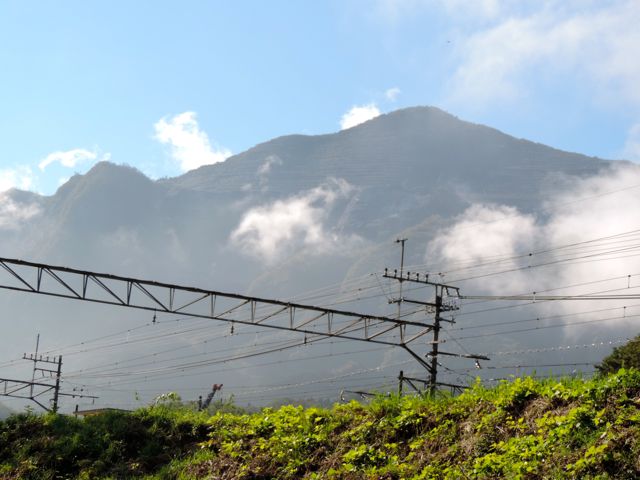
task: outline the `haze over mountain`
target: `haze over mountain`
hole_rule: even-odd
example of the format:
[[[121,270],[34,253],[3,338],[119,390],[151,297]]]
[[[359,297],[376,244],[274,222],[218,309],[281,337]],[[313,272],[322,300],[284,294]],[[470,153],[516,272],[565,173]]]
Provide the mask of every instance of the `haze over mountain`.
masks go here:
[[[436,108],[420,107],[392,112],[345,131],[321,136],[288,135],[263,143],[220,164],[205,166],[178,177],[153,181],[131,168],[101,161],[86,176],[75,175],[50,198],[13,190],[8,195],[16,209],[5,213],[4,229],[18,242],[2,246],[7,256],[16,256],[83,267],[129,273],[162,275],[176,280],[175,273],[186,280],[203,278],[195,272],[223,287],[236,276],[226,272],[223,279],[211,269],[222,260],[220,253],[238,254],[230,238],[242,215],[253,208],[307,196],[315,188],[324,187],[315,200],[324,215],[313,219],[334,237],[357,235],[370,246],[389,241],[403,230],[418,225],[435,215],[448,220],[474,202],[512,205],[524,212],[535,212],[563,175],[590,176],[613,162],[560,151],[524,140],[516,139],[488,127],[464,122]],[[290,244],[300,240],[304,230],[282,239],[291,257]],[[260,258],[277,253],[253,248]],[[157,270],[156,258],[163,258],[168,263]],[[305,250],[303,242],[294,251]]]
[[[408,237],[407,265],[437,264],[437,258],[425,257],[427,251],[453,263],[455,259],[443,249],[442,236],[456,221],[467,220],[473,205],[480,221],[491,225],[517,215],[531,229],[556,222],[559,214],[553,200],[579,187],[596,196],[604,192],[592,182],[599,178],[629,178],[619,171],[638,172],[632,165],[562,151],[510,136],[488,127],[465,122],[434,107],[415,107],[389,113],[347,130],[320,136],[290,135],[273,139],[215,165],[202,167],[175,178],[152,180],[131,167],[101,162],[85,175],[75,175],[51,197],[13,190],[3,194],[0,218],[2,256],[222,290],[288,299],[307,291],[333,284],[347,286],[384,268],[398,266],[399,250],[392,242],[399,236]],[[12,343],[5,356],[13,358],[30,348],[36,331],[51,345],[63,345],[141,324],[141,314],[0,292],[9,305],[10,317],[19,320],[4,327]],[[347,362],[343,359],[308,366],[303,375],[381,363],[379,354],[365,354]],[[392,312],[386,298],[398,285],[381,282],[378,297],[367,307]],[[281,379],[303,374],[293,367],[265,373],[266,378]],[[247,385],[265,378],[241,372]],[[490,338],[480,345],[492,349],[500,339]],[[87,354],[83,361],[92,362],[106,353]],[[500,240],[514,234],[511,230],[495,233]],[[314,300],[322,305],[334,299]],[[618,188],[613,179],[610,189]]]

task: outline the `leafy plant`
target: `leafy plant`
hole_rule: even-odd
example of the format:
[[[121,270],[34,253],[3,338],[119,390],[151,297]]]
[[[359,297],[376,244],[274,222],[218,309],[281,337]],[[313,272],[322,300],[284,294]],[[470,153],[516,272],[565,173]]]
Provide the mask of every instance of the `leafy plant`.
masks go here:
[[[602,360],[600,364],[595,365],[596,369],[602,374],[610,374],[615,373],[622,368],[627,369],[633,368],[640,369],[640,334],[624,345],[614,348],[613,352]]]
[[[478,381],[460,397],[440,396],[436,398],[380,396],[367,405],[352,402],[327,408],[285,405],[251,413],[219,407],[215,413],[200,412],[172,397],[134,412],[109,412],[84,419],[58,415],[19,414],[0,422],[0,479],[30,479],[63,478],[91,479],[124,478],[170,479],[215,478],[344,479],[367,478],[385,479],[602,478],[636,478],[640,477],[640,371],[623,369],[614,374],[588,379],[513,379],[488,389]]]

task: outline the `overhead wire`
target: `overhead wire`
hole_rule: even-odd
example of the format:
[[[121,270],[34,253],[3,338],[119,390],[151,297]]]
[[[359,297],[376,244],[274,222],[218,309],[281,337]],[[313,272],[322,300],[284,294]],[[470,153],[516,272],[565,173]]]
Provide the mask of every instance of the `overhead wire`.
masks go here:
[[[533,331],[570,326],[587,325],[611,321],[636,318],[640,317],[640,313],[636,315],[630,315],[611,317],[600,319],[571,322],[549,325],[540,325],[535,327],[529,328],[487,333],[458,337],[457,340],[482,338],[487,337],[517,333],[531,332]]]
[[[627,311],[625,310],[636,307],[640,307],[640,303],[617,307],[612,307],[575,312],[563,314],[559,314],[543,316],[530,317],[522,319],[504,321],[465,326],[466,327],[455,327],[447,328],[447,332],[464,331],[477,329],[495,326],[512,325],[536,321],[547,320],[597,313],[619,310]]]
[[[556,346],[533,348],[528,348],[519,350],[503,351],[492,351],[489,353],[493,356],[521,355],[533,353],[558,352],[568,352],[579,351],[584,349],[595,348],[608,347],[627,343],[631,338],[625,338],[623,339],[619,339],[579,344],[562,345]]]
[[[362,300],[362,292],[364,291],[362,287],[359,287],[356,291],[348,301],[353,301]],[[611,255],[626,250],[622,249],[616,250],[609,250],[605,252],[596,252],[597,255]],[[150,337],[145,337],[136,341],[140,342],[147,342],[154,339],[154,335]],[[373,285],[366,288],[372,289],[377,288],[381,288],[383,294],[388,297],[381,286],[382,285]],[[180,331],[173,332],[173,334],[178,335],[184,335],[190,333],[190,332],[182,330]],[[457,341],[465,338],[465,337],[454,339]],[[201,362],[198,362],[194,365],[199,366]],[[636,248],[634,247],[627,247],[627,251],[630,248]],[[368,298],[374,298],[377,296],[375,295]],[[103,346],[103,348],[108,348],[108,346]],[[418,309],[413,312],[417,313]],[[145,326],[140,326],[141,329]],[[364,297],[365,300],[368,297]],[[247,333],[253,333],[252,331]],[[584,256],[581,258],[585,258]],[[568,259],[564,259],[565,261]],[[552,326],[548,327],[551,328]],[[132,330],[128,329],[130,331]]]
[[[489,255],[479,262],[473,259],[461,260],[456,262],[448,261],[439,265],[434,265],[439,267],[450,265],[462,264],[463,266],[458,270],[454,268],[449,270],[441,268],[433,269],[427,267],[433,267],[433,264],[418,264],[406,267],[412,270],[427,268],[432,271],[432,275],[438,275],[442,276],[450,274],[460,270],[467,270],[489,265],[522,259],[544,254],[551,253],[558,250],[564,250],[600,242],[607,240],[618,239],[622,237],[634,236],[630,239],[636,240],[635,236],[640,240],[640,229],[635,229],[615,234],[582,241],[552,246],[538,250],[532,250],[527,252],[512,254],[501,254]]]

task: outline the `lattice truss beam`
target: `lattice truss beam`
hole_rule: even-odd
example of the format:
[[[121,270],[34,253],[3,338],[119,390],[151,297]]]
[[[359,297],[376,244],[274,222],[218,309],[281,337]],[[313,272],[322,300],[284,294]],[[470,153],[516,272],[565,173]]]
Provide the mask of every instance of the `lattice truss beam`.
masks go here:
[[[43,383],[0,378],[0,395],[10,397],[31,400],[38,404],[45,410],[50,411],[50,408],[40,402],[39,397],[51,392],[55,389],[55,385]]]
[[[407,349],[408,345],[432,330],[432,324],[334,309],[242,295],[94,272],[0,257],[0,288],[10,290],[70,299],[186,316],[205,318],[227,322],[329,337],[334,337],[401,347]]]

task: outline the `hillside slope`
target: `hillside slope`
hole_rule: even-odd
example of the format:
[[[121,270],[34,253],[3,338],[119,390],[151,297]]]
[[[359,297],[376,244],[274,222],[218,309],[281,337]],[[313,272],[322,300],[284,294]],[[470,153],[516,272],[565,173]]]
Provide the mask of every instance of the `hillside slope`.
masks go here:
[[[201,167],[178,177],[152,181],[133,168],[102,162],[84,175],[75,175],[50,198],[17,191],[9,192],[17,210],[29,206],[39,213],[21,219],[19,226],[0,228],[17,242],[1,241],[5,255],[60,262],[93,269],[109,267],[119,273],[136,272],[167,277],[171,266],[173,279],[185,268],[200,281],[212,277],[201,266],[225,262],[230,255],[235,265],[244,266],[240,249],[230,240],[233,231],[250,208],[263,207],[277,200],[284,201],[324,185],[330,178],[342,179],[352,188],[343,201],[332,205],[324,228],[333,232],[358,235],[374,245],[435,215],[447,220],[475,201],[503,203],[527,212],[538,210],[547,193],[553,189],[557,179],[566,176],[589,176],[618,163],[562,151],[510,136],[489,127],[466,122],[434,107],[414,107],[386,114],[350,129],[332,134],[313,136],[291,135],[264,142],[221,163]],[[226,276],[230,283],[246,283],[256,270],[255,266],[242,275]],[[303,251],[303,245],[292,243],[291,255]],[[159,269],[156,258],[165,258],[170,265]]]
[[[412,397],[379,397],[366,407],[356,402],[335,406],[330,410],[287,406],[276,410],[266,409],[254,414],[217,413],[211,417],[165,406],[124,413],[114,412],[81,420],[63,416],[18,416],[0,424],[0,478],[157,478],[276,479],[439,478],[637,478],[640,473],[640,372],[620,370],[617,374],[592,380],[542,381],[522,377],[487,390],[478,384],[460,397],[442,397],[434,400]]]
[[[133,168],[101,161],[84,175],[75,175],[50,198],[16,191],[8,192],[14,221],[0,216],[0,256],[223,291],[284,300],[303,299],[313,304],[336,305],[348,310],[395,315],[396,306],[388,303],[398,286],[373,275],[399,263],[399,252],[394,240],[400,236],[409,238],[404,265],[424,265],[427,244],[473,204],[496,202],[543,219],[550,192],[563,190],[563,179],[595,176],[618,163],[563,151],[510,136],[488,127],[467,122],[434,107],[415,107],[385,114],[348,130],[319,136],[290,135],[270,140],[217,164],[205,166],[176,178],[153,180]],[[121,310],[2,291],[6,318],[12,319],[5,344],[5,358],[20,358],[39,332],[48,348],[78,343],[152,321],[152,314]],[[151,398],[167,389],[196,391],[214,382],[249,387],[265,384],[298,383],[311,377],[332,376],[346,368],[353,371],[405,360],[402,351],[373,351],[311,363],[292,362],[253,376],[250,369],[261,364],[263,358],[247,359],[242,370],[185,375],[165,383],[163,379],[145,385]],[[513,350],[517,346],[556,345],[556,334],[535,338],[488,337],[472,346],[483,351]],[[89,369],[113,362],[112,355],[101,350],[65,358],[65,372]],[[218,333],[205,347],[211,353],[235,347],[240,353],[256,341],[252,336],[224,338]],[[156,344],[142,343],[134,349],[123,345],[117,359],[122,363],[141,355],[152,355],[161,350]],[[184,348],[184,354],[205,355],[201,335],[185,336],[171,346]],[[104,406],[130,404],[135,392],[97,391]],[[332,346],[327,341],[314,347],[313,356],[332,353]],[[289,350],[281,355],[291,360],[309,355],[301,350]],[[2,375],[20,379],[25,373],[8,367]],[[309,292],[323,291],[330,286],[331,295],[309,296]],[[511,311],[499,312],[494,320],[506,320]],[[443,372],[443,381],[459,382],[453,375]],[[259,342],[277,340],[258,332]],[[335,399],[341,387],[323,393]],[[95,380],[87,376],[76,380],[90,384]],[[168,363],[171,354],[157,357]]]

